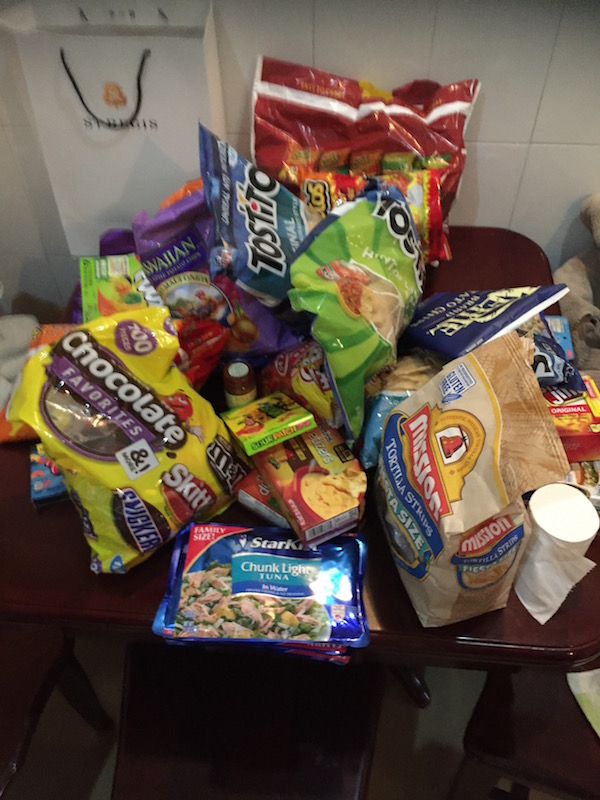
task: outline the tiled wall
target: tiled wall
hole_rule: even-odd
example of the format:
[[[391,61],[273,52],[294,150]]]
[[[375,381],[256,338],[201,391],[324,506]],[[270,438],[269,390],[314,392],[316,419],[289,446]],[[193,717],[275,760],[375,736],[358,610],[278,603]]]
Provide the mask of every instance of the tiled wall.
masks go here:
[[[396,0],[214,0],[214,11],[225,103],[226,137],[246,158],[250,156],[251,87],[257,54],[261,53],[367,80],[386,89],[426,76],[443,84],[471,77],[481,78],[482,88],[467,130],[467,164],[459,196],[451,213],[450,223],[507,227],[527,235],[544,247],[553,268],[592,242],[578,215],[581,200],[600,188],[600,3],[595,0],[422,0],[418,3]],[[0,280],[4,285],[1,312],[21,310],[34,300],[59,306],[67,300],[76,279],[77,265],[69,253],[58,218],[12,37],[0,32]],[[0,10],[11,3],[0,0]]]

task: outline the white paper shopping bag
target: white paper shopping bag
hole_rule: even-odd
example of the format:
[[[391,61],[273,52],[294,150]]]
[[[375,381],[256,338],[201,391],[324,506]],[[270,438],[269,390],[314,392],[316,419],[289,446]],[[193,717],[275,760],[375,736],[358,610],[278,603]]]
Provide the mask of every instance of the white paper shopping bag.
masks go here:
[[[224,116],[211,4],[208,0],[160,5],[96,2],[49,4],[34,4],[35,28],[27,33],[15,33],[44,157],[68,244],[72,255],[97,254],[100,235],[110,228],[130,226],[133,215],[143,208],[156,213],[162,199],[199,174],[198,122],[223,137]],[[187,13],[174,20],[182,4]]]

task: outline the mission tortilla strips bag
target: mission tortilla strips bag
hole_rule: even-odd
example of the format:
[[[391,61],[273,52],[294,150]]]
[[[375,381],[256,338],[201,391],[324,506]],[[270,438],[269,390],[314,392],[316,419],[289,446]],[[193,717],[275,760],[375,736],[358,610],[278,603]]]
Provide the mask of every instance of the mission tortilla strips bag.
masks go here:
[[[251,469],[235,450],[225,426],[208,401],[195,392],[187,378],[171,364],[180,344],[166,307],[155,307],[103,317],[71,330],[52,347],[44,347],[28,361],[11,406],[11,415],[29,424],[39,436],[49,458],[63,471],[70,496],[82,518],[84,533],[92,551],[91,569],[95,572],[122,573],[149,557],[189,521],[207,521],[233,503],[235,487]]]
[[[357,439],[363,425],[365,384],[373,374],[395,362],[397,340],[412,318],[423,288],[424,268],[419,240],[407,201],[396,187],[382,188],[375,183],[353,201],[334,209],[308,236],[291,265],[292,288],[288,294],[292,309],[313,315],[312,336],[324,350],[328,374],[350,438]]]
[[[437,375],[400,404],[388,416],[383,429],[377,480],[380,514],[394,560],[421,623],[426,627],[444,625],[504,607],[529,533],[524,515],[522,495],[543,485],[564,480],[570,467],[519,336],[513,332],[486,344],[444,366]]]

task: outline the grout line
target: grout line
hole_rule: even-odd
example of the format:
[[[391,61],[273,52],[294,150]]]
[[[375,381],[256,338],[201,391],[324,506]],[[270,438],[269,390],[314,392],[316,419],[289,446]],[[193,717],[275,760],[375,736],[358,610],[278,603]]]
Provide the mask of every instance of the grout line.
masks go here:
[[[427,72],[427,77],[431,80],[431,70],[434,51],[435,39],[438,21],[439,11],[439,6],[440,0],[436,0],[436,4],[435,9],[429,46],[429,54]]]
[[[552,63],[563,20],[565,9],[565,2],[563,0],[557,26],[553,44],[537,106],[533,121],[521,174],[516,189],[514,202],[509,221],[509,229],[513,229],[513,225],[516,218],[516,212],[519,198],[532,147],[534,134],[548,81]]]
[[[552,48],[539,98],[532,126],[529,143],[533,143],[533,138],[545,92],[548,81],[551,68],[555,53],[556,46],[560,33],[565,12],[565,5],[564,0],[563,1]]]

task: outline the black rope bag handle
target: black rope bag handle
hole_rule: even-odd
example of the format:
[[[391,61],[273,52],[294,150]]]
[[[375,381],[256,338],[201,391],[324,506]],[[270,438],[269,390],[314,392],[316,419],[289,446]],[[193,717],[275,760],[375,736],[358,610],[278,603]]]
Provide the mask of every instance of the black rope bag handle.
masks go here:
[[[60,55],[63,66],[80,101],[87,113],[100,125],[115,130],[117,129],[113,121],[100,119],[88,106],[67,62],[64,48],[60,48]],[[126,127],[135,121],[140,111],[143,97],[142,86],[142,78],[145,65],[147,59],[151,53],[150,49],[145,49],[142,53],[139,66],[136,80],[137,92],[137,99],[135,109],[127,120],[119,124],[118,128]]]

